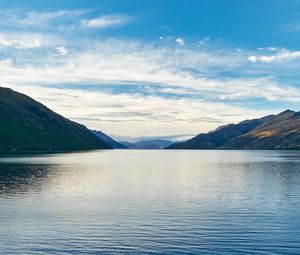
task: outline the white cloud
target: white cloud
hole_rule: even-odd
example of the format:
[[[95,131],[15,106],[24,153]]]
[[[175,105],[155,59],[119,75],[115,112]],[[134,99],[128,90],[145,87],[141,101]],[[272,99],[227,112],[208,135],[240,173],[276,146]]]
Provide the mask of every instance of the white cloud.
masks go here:
[[[75,13],[75,15],[79,12],[68,11],[64,11],[46,12],[39,12],[33,11],[28,13],[27,13],[24,19],[22,19],[21,23],[27,25],[31,26],[34,25],[39,25],[42,23],[46,23],[52,20],[66,16],[73,16]]]
[[[257,49],[261,51],[267,50],[270,51],[274,51],[272,52],[276,51],[280,51],[280,48],[274,47],[258,47]]]
[[[0,67],[3,68],[8,68],[12,66],[12,62],[11,59],[2,59],[4,60],[0,60]]]
[[[210,42],[211,38],[209,37],[204,37],[203,39],[198,41],[198,42],[200,45],[204,45]]]
[[[93,19],[87,19],[81,20],[81,26],[85,28],[94,28],[103,29],[109,27],[123,25],[129,22],[131,18],[126,15],[122,14],[115,14],[113,15],[107,15]]]
[[[34,38],[26,37],[22,39],[10,39],[0,36],[0,46],[7,47],[13,47],[21,49],[32,48],[36,48],[41,47],[41,43],[39,38]]]
[[[248,57],[248,60],[253,63],[255,63],[257,61],[257,57],[253,55],[252,55]]]
[[[0,70],[0,82],[11,84],[46,84],[91,84],[99,86],[110,84],[124,85],[159,84],[164,88],[155,88],[155,93],[166,93],[174,95],[180,95],[180,90],[186,90],[181,95],[190,95],[204,98],[225,100],[254,98],[262,98],[268,100],[299,102],[300,98],[300,90],[275,82],[273,77],[245,78],[220,77],[216,78],[210,77],[218,70],[232,70],[237,69],[244,65],[243,61],[244,55],[240,56],[239,52],[235,57],[231,51],[210,52],[204,49],[192,49],[172,47],[157,47],[137,42],[116,40],[103,40],[85,49],[70,51],[66,48],[56,47],[62,54],[66,54],[64,58],[52,58],[53,52],[48,53],[43,51],[36,53],[18,52],[17,65],[12,64]],[[263,86],[265,91],[260,92]],[[14,54],[10,57],[14,60]]]
[[[279,52],[273,55],[250,56],[248,58],[249,61],[252,62],[271,63],[276,62],[280,62],[292,60],[298,58],[300,58],[300,51],[290,51],[286,49],[281,49]],[[273,48],[269,50],[272,51],[276,51],[276,48]]]
[[[68,55],[69,51],[66,47],[60,46],[58,47],[56,47],[56,49],[59,55],[64,56]]]
[[[234,99],[242,100],[246,100],[250,98],[261,98],[270,101],[286,101],[290,103],[300,103],[300,89],[294,87],[288,86],[280,85],[275,82],[270,78],[256,78],[252,79],[247,79],[249,80],[241,79],[233,80],[227,84],[229,88],[227,91],[220,95],[220,99],[225,100],[236,100]],[[242,89],[241,84],[244,84]]]
[[[57,10],[59,11],[43,12],[37,11],[33,11],[25,13],[13,11],[14,12],[7,11],[3,11],[1,12],[2,16],[2,18],[0,18],[0,23],[4,23],[10,25],[19,26],[23,28],[26,27],[41,27],[47,25],[52,22],[59,19],[64,19],[65,22],[67,18],[68,19],[73,19],[77,17],[85,14],[91,11],[92,10]]]
[[[177,37],[176,42],[178,45],[182,46],[186,43],[185,42],[183,38],[178,38]]]

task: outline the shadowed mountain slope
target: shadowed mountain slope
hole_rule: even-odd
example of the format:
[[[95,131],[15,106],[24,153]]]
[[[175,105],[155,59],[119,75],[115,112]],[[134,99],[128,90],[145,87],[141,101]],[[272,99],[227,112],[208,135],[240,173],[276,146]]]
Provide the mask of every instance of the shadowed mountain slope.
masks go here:
[[[125,149],[128,147],[116,141],[109,136],[104,133],[100,131],[95,130],[91,130],[92,133],[104,141],[112,147],[112,148],[117,149]]]
[[[18,150],[22,151],[33,150],[41,151],[46,150],[60,151],[69,150],[107,149],[112,148],[108,144],[93,134],[84,126],[75,122],[71,121],[52,111],[40,103],[23,94],[19,93],[7,88],[0,88],[0,150],[5,151]]]

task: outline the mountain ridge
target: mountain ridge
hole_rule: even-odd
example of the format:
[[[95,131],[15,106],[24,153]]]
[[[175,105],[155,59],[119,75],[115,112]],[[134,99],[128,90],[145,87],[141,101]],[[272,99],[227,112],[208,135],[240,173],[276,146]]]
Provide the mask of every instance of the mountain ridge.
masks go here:
[[[207,133],[200,134],[184,142],[177,143],[165,148],[168,149],[272,149],[300,149],[300,112],[290,111],[292,110],[287,110],[275,115],[270,115],[257,119],[247,120],[234,124],[230,124],[219,127],[216,129]]]
[[[106,134],[101,131],[97,130],[90,130],[92,133],[104,141],[114,149],[127,149],[128,147],[117,141],[112,138]]]
[[[129,149],[162,149],[173,144],[173,142],[168,140],[160,139],[151,139],[147,140],[143,140],[136,142],[131,143],[126,141],[120,141],[120,143],[127,147]]]
[[[26,95],[20,93],[8,88],[0,87],[0,151],[58,151],[104,149],[112,149],[109,145],[93,134],[84,126],[78,123],[72,121],[54,112],[44,105]]]

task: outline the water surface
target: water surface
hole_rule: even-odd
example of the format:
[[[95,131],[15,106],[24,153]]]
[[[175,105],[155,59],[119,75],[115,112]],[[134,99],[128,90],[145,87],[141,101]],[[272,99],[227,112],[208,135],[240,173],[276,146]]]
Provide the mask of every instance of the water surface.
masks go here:
[[[22,156],[0,156],[0,254],[300,254],[300,152],[293,151],[147,151],[117,150],[61,154]]]

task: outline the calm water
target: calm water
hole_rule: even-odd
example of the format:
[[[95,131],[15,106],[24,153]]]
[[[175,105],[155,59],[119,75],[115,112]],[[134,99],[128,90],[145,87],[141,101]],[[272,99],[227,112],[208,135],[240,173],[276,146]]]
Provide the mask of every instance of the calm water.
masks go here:
[[[0,254],[300,254],[300,152],[247,151],[99,151],[67,154],[0,157]]]

